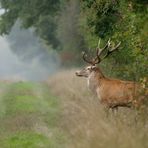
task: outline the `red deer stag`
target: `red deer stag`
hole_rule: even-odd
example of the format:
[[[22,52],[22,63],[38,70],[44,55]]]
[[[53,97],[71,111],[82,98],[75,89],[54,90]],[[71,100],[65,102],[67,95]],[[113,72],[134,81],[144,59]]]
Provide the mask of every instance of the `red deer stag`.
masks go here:
[[[101,49],[98,44],[98,47],[96,49],[96,57],[92,59],[93,60],[88,59],[87,55],[84,51],[83,54],[83,60],[90,64],[90,65],[81,70],[76,72],[76,75],[82,77],[86,77],[87,79],[88,86],[93,92],[97,94],[98,98],[102,104],[103,104],[108,108],[112,108],[112,109],[120,107],[137,107],[139,106],[142,99],[141,97],[137,97],[140,95],[140,90],[139,92],[140,87],[137,83],[130,81],[123,81],[118,79],[114,79],[106,77],[102,72],[99,67],[95,66],[99,63],[105,58],[107,57],[113,52],[117,49],[119,48],[121,42],[120,42],[115,46],[113,47],[111,44],[110,40],[108,40],[107,44],[102,48]],[[108,50],[104,53],[106,54],[103,54],[104,50]],[[100,55],[104,56],[102,57],[102,59]]]

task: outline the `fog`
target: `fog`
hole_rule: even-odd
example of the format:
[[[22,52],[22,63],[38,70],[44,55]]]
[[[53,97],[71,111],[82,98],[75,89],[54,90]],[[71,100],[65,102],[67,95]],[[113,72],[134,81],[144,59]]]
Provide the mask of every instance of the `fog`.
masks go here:
[[[49,50],[49,47],[46,47],[44,43],[37,37],[33,31],[33,29],[27,30],[25,30],[19,29],[19,25],[18,21],[14,27],[13,27],[11,32],[9,36],[0,37],[0,79],[3,80],[27,80],[38,81],[45,80],[51,75],[58,71],[60,65],[60,61],[57,53],[53,49]]]

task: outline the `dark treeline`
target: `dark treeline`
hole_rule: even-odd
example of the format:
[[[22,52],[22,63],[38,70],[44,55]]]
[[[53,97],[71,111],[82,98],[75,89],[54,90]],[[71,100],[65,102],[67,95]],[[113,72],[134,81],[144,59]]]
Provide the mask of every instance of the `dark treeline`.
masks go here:
[[[53,0],[12,0],[0,0],[1,8],[5,10],[1,16],[0,23],[0,34],[9,34],[13,26],[18,19],[21,23],[21,27],[25,29],[33,27],[35,32],[46,45],[58,51],[64,64],[79,64],[81,60],[81,52],[84,50],[88,50],[88,48],[96,48],[99,38],[101,40],[102,47],[108,39],[111,38],[114,44],[119,41],[122,42],[120,50],[114,54],[108,59],[101,64],[109,75],[114,75],[119,76],[123,78],[137,80],[145,83],[148,71],[148,4],[148,0]]]

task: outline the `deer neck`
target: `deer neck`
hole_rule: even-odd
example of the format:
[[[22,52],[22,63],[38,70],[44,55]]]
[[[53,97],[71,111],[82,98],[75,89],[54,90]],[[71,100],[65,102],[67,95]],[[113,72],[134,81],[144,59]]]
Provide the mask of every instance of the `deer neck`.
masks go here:
[[[101,87],[102,81],[104,78],[105,80],[105,77],[101,71],[99,70],[95,70],[97,71],[93,71],[89,76],[87,80],[87,84],[90,90],[94,92],[96,92],[97,88],[100,87]]]

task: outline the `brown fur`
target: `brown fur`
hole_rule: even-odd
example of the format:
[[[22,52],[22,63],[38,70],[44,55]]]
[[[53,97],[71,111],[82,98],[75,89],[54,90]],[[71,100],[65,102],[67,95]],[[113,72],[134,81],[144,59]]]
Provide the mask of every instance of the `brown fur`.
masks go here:
[[[95,93],[96,93],[101,103],[105,105],[106,107],[111,108],[117,108],[121,106],[124,107],[139,107],[144,97],[140,93],[142,90],[140,85],[134,82],[130,81],[123,81],[118,79],[114,79],[105,77],[101,71],[98,67],[94,67],[91,71],[89,76],[88,74],[89,80],[89,88]],[[84,71],[85,72],[84,68],[83,70],[78,73],[77,71],[77,76],[83,76]]]

